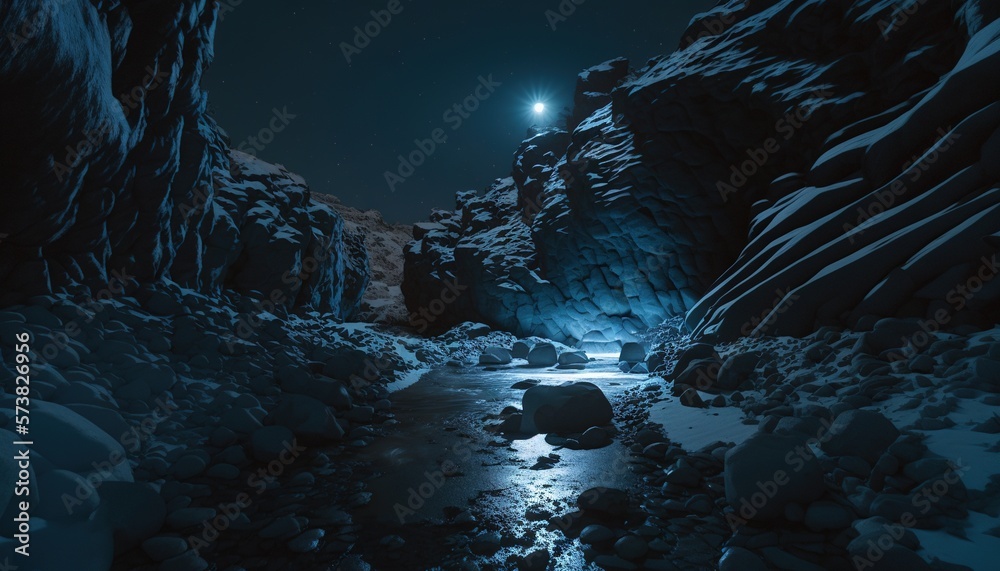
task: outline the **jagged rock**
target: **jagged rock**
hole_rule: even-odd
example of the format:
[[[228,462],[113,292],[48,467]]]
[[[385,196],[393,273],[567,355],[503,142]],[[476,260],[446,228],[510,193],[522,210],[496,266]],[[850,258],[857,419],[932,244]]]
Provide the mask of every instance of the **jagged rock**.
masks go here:
[[[12,45],[17,55],[0,61],[0,81],[6,86],[0,99],[0,120],[14,132],[36,135],[12,137],[0,143],[0,154],[13,168],[3,168],[9,208],[0,213],[0,225],[6,234],[0,246],[1,305],[8,305],[42,293],[59,292],[94,295],[164,279],[210,294],[227,288],[289,307],[308,305],[346,317],[356,310],[369,277],[362,237],[344,231],[342,218],[325,206],[314,205],[303,179],[229,147],[227,137],[207,113],[207,98],[199,82],[212,57],[212,40],[219,11],[211,4],[188,0],[129,11],[116,4],[94,4],[45,10],[46,24],[29,38]],[[42,14],[31,1],[16,0],[2,16],[3,36],[21,38],[23,24]],[[275,118],[286,123],[294,118],[286,109],[275,109]],[[57,106],[46,95],[63,93]],[[70,70],[59,74],[41,73],[53,69]]]
[[[937,327],[995,324],[1000,313],[1000,281],[991,281],[954,316],[944,300],[953,288],[978,272],[991,273],[994,246],[981,238],[999,232],[1000,194],[986,190],[998,182],[995,153],[1000,151],[1000,84],[982,81],[996,66],[997,10],[980,1],[921,4],[917,20],[884,35],[885,22],[895,22],[897,8],[888,0],[871,1],[862,12],[852,3],[778,1],[758,4],[729,0],[704,18],[727,17],[726,33],[711,34],[626,76],[627,62],[613,62],[589,72],[579,83],[569,134],[558,129],[531,132],[518,151],[511,178],[499,180],[484,196],[461,192],[452,212],[435,212],[430,221],[439,225],[409,245],[404,289],[410,308],[420,308],[448,279],[471,285],[469,296],[448,308],[444,323],[473,317],[523,335],[540,335],[573,345],[596,333],[606,340],[639,341],[636,334],[673,316],[684,316],[695,337],[729,339],[751,335],[805,335],[825,324],[854,326],[864,318],[874,326],[881,317],[932,319]],[[872,339],[881,347],[901,346],[900,333],[923,331],[880,329]],[[955,23],[939,30],[932,22]]]

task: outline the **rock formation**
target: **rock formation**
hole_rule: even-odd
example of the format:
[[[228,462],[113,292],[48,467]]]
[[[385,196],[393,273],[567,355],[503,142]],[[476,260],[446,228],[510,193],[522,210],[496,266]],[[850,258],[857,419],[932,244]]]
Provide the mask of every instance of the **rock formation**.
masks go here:
[[[922,2],[903,10],[889,0],[807,2],[731,0],[693,20],[682,49],[626,75],[620,59],[582,73],[568,132],[532,132],[517,152],[512,177],[496,182],[485,195],[459,193],[455,212],[434,212],[430,224],[418,225],[408,256],[404,291],[411,307],[421,305],[449,279],[467,286],[467,296],[447,307],[441,325],[474,318],[525,335],[537,334],[568,342],[630,338],[669,317],[684,315],[695,334],[726,339],[757,333],[804,335],[822,324],[852,325],[871,316],[919,317],[938,321],[941,327],[995,321],[1000,282],[983,285],[995,272],[996,197],[1000,85],[995,78],[1000,8],[988,1]],[[953,288],[964,287],[977,293],[972,301]]]
[[[356,310],[368,278],[360,236],[345,235],[340,217],[326,208],[312,205],[303,179],[238,152],[229,153],[226,136],[206,113],[207,97],[199,82],[210,61],[219,4],[187,0],[145,3],[140,7],[121,2],[11,2],[0,13],[4,55],[0,60],[0,118],[9,133],[0,142],[2,181],[7,191],[7,206],[0,214],[0,305],[8,305],[39,294],[61,292],[92,296],[114,280],[148,282],[164,279],[204,292],[232,291],[267,298],[273,296],[289,307],[308,305],[344,316]]]

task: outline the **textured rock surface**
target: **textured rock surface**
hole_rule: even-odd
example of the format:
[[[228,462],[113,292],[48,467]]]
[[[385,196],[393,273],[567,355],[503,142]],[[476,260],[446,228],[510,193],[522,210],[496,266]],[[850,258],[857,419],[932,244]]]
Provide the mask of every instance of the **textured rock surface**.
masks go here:
[[[668,317],[682,315],[698,334],[730,338],[760,332],[801,335],[826,322],[852,325],[863,315],[928,317],[947,306],[948,291],[979,271],[994,251],[998,139],[1000,86],[995,77],[999,8],[991,2],[928,2],[904,13],[891,0],[801,2],[775,0],[758,2],[730,1],[695,19],[687,36],[702,38],[624,78],[618,61],[586,71],[579,82],[571,135],[557,130],[531,134],[516,154],[512,178],[500,180],[483,196],[460,192],[455,212],[436,212],[408,250],[404,291],[411,307],[421,305],[442,280],[455,279],[469,287],[468,296],[448,307],[442,325],[473,318],[523,334],[538,334],[573,343],[596,330],[611,339],[625,340]],[[992,282],[972,304],[980,318],[954,309],[950,325],[993,318],[1000,282]]]
[[[371,280],[365,291],[357,317],[369,322],[392,324],[408,324],[409,319],[401,289],[403,278],[404,259],[403,254],[407,244],[413,237],[409,226],[386,222],[379,211],[373,210],[361,211],[345,205],[334,196],[316,193],[311,196],[315,202],[329,206],[343,218],[346,231],[364,236],[364,244],[367,251]]]
[[[312,205],[303,179],[240,153],[229,153],[225,135],[206,114],[207,98],[199,83],[210,60],[219,4],[193,0],[171,3],[72,2],[38,3],[19,0],[5,4],[0,14],[0,31],[5,39],[0,64],[0,120],[10,134],[0,142],[0,170],[7,203],[0,215],[0,304],[7,305],[41,293],[58,292],[91,295],[122,276],[144,282],[165,278],[208,293],[226,288],[263,297],[280,296],[287,306],[307,304],[345,316],[356,308],[367,280],[361,238],[345,234],[341,219],[328,209]],[[295,281],[304,272],[310,279]]]

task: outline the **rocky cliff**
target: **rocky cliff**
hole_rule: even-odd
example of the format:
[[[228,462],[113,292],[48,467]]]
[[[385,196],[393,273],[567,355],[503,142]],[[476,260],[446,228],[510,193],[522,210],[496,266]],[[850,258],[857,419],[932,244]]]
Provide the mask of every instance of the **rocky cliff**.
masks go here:
[[[8,129],[0,144],[1,175],[8,205],[0,214],[0,305],[9,305],[35,295],[56,292],[91,295],[115,281],[153,282],[163,279],[210,294],[224,289],[276,300],[289,307],[307,305],[345,317],[357,309],[368,278],[361,238],[344,233],[342,219],[328,208],[312,205],[303,179],[238,152],[229,153],[225,135],[206,114],[207,98],[199,83],[210,60],[219,4],[202,0],[176,2],[5,2],[0,9],[0,86],[0,120]]]
[[[1000,282],[990,282],[997,221],[1000,83],[996,79],[1000,5],[980,0],[909,3],[906,7],[887,0],[765,1],[732,0],[693,20],[681,49],[630,73],[619,59],[583,72],[567,131],[532,132],[516,154],[512,177],[497,182],[485,196],[460,192],[455,212],[435,212],[429,224],[419,225],[407,254],[405,292],[411,308],[425,305],[452,279],[467,288],[459,301],[444,308],[439,324],[475,318],[524,334],[536,334],[570,342],[608,338],[626,340],[671,316],[684,315],[695,334],[726,339],[757,333],[804,335],[822,324],[851,325],[880,316],[918,317],[951,326],[995,321]]]

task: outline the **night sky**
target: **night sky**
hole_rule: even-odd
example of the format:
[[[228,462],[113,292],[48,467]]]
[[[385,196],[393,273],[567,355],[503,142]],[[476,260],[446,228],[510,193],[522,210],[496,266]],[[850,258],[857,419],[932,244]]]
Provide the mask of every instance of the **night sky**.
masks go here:
[[[234,145],[305,176],[313,191],[334,194],[352,207],[380,209],[389,221],[410,222],[424,219],[433,207],[453,208],[455,191],[486,188],[495,178],[509,175],[512,155],[530,125],[554,122],[560,109],[569,105],[578,71],[617,56],[629,57],[634,67],[652,56],[674,51],[692,15],[715,6],[716,1],[584,0],[562,2],[576,10],[562,20],[552,18],[559,13],[560,0],[483,0],[479,1],[347,0],[222,0],[222,17],[217,34],[216,59],[205,80],[213,114],[230,135]],[[437,128],[439,141],[447,137],[408,178],[390,190],[385,171],[399,173],[399,155],[417,152],[416,140],[432,139]],[[492,87],[480,89],[475,111],[452,109],[492,80]],[[382,20],[390,7],[396,11],[387,26],[375,25],[371,10],[383,11]],[[365,46],[363,37],[356,42],[355,26],[379,33]],[[532,114],[532,105],[540,100],[548,107],[540,121]],[[281,130],[254,141],[248,140],[273,123]],[[343,43],[350,45],[351,64],[346,61]]]

